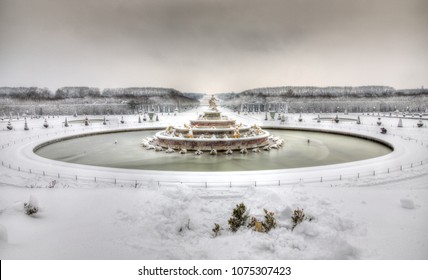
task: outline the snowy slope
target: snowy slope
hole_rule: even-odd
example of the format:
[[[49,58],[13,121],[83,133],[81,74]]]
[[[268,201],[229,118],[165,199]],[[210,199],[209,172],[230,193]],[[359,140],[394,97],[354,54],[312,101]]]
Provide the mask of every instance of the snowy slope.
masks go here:
[[[34,157],[31,150],[36,144],[59,136],[90,131],[121,128],[115,116],[107,128],[94,123],[90,128],[75,125],[65,132],[61,125],[63,118],[49,119],[50,129],[42,129],[42,120],[31,120],[30,131],[24,131],[22,120],[13,122],[17,131],[0,130],[0,156],[4,166],[0,166],[0,259],[428,259],[428,186],[427,153],[428,133],[426,127],[416,128],[416,119],[403,119],[403,128],[396,128],[398,118],[381,118],[390,133],[380,136],[376,123],[377,116],[360,116],[363,124],[345,123],[336,124],[328,122],[316,123],[314,114],[304,114],[302,123],[297,121],[298,115],[290,115],[286,126],[324,129],[354,132],[383,139],[397,147],[393,153],[381,158],[348,164],[270,172],[203,174],[128,171],[91,167],[84,168]],[[267,234],[244,229],[234,233],[229,231],[227,222],[235,205],[242,202],[247,205],[250,215],[262,219],[264,208],[275,213],[279,226]],[[193,111],[177,116],[162,116],[160,123],[137,124],[138,116],[127,116],[125,127],[160,126],[195,117],[197,112]],[[277,121],[263,121],[264,114],[235,115],[239,122],[256,123],[272,126],[281,126]],[[296,208],[303,208],[307,216],[313,217],[313,221],[305,221],[292,231],[291,213]],[[23,205],[31,196],[38,200],[40,211],[30,217],[24,213]],[[221,235],[214,238],[211,233],[215,222],[223,227]],[[95,176],[111,179],[94,181]],[[205,184],[185,182],[225,182]],[[158,184],[157,180],[177,182]],[[75,180],[70,174],[78,174],[79,180]],[[116,185],[112,180],[113,176],[119,178]],[[47,176],[36,172],[46,170]],[[0,122],[1,128],[6,126],[6,122]]]

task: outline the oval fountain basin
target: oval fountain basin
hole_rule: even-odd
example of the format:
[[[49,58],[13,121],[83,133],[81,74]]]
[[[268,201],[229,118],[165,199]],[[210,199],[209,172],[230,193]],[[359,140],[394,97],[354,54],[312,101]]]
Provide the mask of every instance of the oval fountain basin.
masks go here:
[[[242,154],[235,150],[231,156],[220,152],[214,156],[206,152],[201,155],[195,155],[192,151],[186,154],[158,152],[151,150],[147,150],[141,146],[141,138],[150,137],[156,134],[156,130],[145,130],[96,134],[88,136],[75,137],[60,141],[54,141],[40,145],[34,149],[36,154],[49,159],[71,163],[106,167],[148,170],[171,171],[201,171],[199,172],[270,170],[318,166],[343,163],[368,159],[382,156],[392,152],[392,148],[381,143],[357,137],[330,133],[313,131],[268,129],[269,133],[284,139],[285,143],[282,148],[254,153],[249,150],[249,154]]]

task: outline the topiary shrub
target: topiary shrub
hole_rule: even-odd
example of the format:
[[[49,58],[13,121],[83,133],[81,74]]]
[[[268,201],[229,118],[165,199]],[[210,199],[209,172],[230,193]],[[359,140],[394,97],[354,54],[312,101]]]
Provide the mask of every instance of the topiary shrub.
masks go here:
[[[247,222],[249,216],[246,210],[246,206],[242,203],[234,207],[232,215],[228,221],[228,223],[232,232],[236,232],[240,227],[245,225]]]

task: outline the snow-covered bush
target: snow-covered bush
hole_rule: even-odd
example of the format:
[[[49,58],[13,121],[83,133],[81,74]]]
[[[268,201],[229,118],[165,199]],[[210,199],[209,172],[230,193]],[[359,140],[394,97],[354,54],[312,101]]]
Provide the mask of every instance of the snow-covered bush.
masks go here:
[[[249,224],[248,225],[249,228],[253,228],[255,231],[262,232],[268,232],[272,229],[276,228],[277,224],[275,217],[273,212],[270,212],[265,209],[263,209],[265,214],[264,219],[264,221],[259,221],[256,217],[252,217]]]
[[[270,212],[265,209],[263,209],[265,214],[264,218],[265,218],[264,222],[262,222],[262,227],[263,225],[264,232],[268,232],[272,229],[276,228],[277,225],[275,217],[273,212]]]
[[[56,180],[52,180],[52,181],[48,183],[47,188],[54,188],[57,183],[57,181]]]
[[[292,230],[299,224],[304,221],[305,217],[305,215],[303,209],[300,209],[298,208],[294,210],[291,218],[293,223]]]
[[[24,209],[27,215],[32,215],[37,213],[39,209],[37,199],[36,199],[32,196],[31,195],[29,201],[24,203]]]
[[[247,222],[249,216],[246,210],[246,206],[242,203],[238,205],[237,204],[233,212],[231,217],[228,221],[228,223],[232,232],[236,232],[240,227],[245,225]]]
[[[252,228],[256,231],[261,232],[263,231],[262,222],[260,222],[257,218],[253,217],[252,216],[248,225],[248,228]]]

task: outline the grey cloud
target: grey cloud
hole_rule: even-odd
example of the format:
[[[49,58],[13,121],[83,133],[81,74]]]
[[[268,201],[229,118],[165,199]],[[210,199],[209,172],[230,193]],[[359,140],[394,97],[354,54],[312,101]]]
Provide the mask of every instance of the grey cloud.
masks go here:
[[[427,82],[426,48],[428,43],[426,32],[427,21],[427,1],[419,0],[400,1],[396,0],[356,0],[352,1],[336,0],[319,1],[315,0],[268,1],[250,0],[210,0],[206,1],[188,0],[124,0],[120,1],[106,0],[31,0],[0,0],[0,84],[9,85],[31,82],[49,86],[72,82],[97,86],[155,85],[180,86],[184,90],[206,91],[241,90],[250,87],[289,84],[326,84],[324,73],[330,78],[329,84],[346,84],[385,83],[398,87],[419,86]],[[400,67],[400,76],[393,72],[393,67]],[[356,68],[352,71],[344,71],[344,67]],[[378,65],[384,65],[380,74]]]

